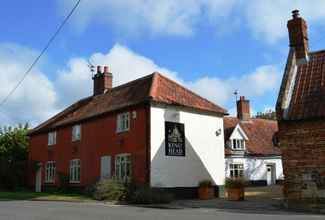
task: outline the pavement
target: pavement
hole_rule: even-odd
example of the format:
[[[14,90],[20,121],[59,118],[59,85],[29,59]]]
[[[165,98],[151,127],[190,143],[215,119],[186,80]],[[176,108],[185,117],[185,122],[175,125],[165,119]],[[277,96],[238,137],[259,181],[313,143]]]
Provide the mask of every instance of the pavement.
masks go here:
[[[214,208],[188,208],[184,207],[179,209],[172,209],[156,208],[140,207],[120,205],[115,205],[103,203],[90,203],[86,202],[82,203],[67,202],[27,201],[7,201],[5,202],[0,202],[0,219],[3,220],[89,220],[109,220],[113,219],[124,220],[124,219],[131,220],[165,220],[169,219],[186,220],[213,220],[234,220],[238,219],[245,220],[274,220],[275,216],[279,220],[316,220],[320,219],[324,220],[324,215],[312,215],[287,212],[267,213],[258,213],[250,212],[250,213],[239,210],[221,210]]]

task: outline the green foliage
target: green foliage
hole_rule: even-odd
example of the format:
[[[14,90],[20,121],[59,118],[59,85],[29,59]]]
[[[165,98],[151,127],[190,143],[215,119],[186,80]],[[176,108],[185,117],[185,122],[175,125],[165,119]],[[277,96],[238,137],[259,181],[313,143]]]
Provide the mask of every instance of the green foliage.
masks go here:
[[[212,181],[208,180],[204,180],[199,182],[199,187],[212,187],[213,183],[212,185]]]
[[[276,113],[275,111],[269,110],[270,111],[262,112],[258,112],[256,116],[254,117],[257,118],[264,119],[273,120],[277,120]]]
[[[104,179],[99,181],[95,186],[95,190],[93,196],[96,200],[103,200],[120,201],[124,201],[126,197],[127,193],[127,188],[125,184],[121,182],[120,182],[113,178],[114,179]]]
[[[23,125],[19,125],[16,127],[4,127],[0,128],[0,188],[3,188],[12,190],[18,187],[22,187],[26,182],[27,165],[28,153],[28,139],[27,135],[28,129],[28,124]]]
[[[232,188],[244,188],[246,185],[246,181],[242,178],[227,178],[225,182],[225,188],[231,189]]]
[[[62,172],[58,172],[57,174],[59,179],[59,186],[58,188],[60,192],[67,192],[69,187],[69,176],[66,174]]]
[[[130,202],[136,204],[164,204],[169,203],[173,201],[174,197],[172,194],[168,193],[161,189],[154,189],[147,186],[143,186],[137,188],[130,197]]]

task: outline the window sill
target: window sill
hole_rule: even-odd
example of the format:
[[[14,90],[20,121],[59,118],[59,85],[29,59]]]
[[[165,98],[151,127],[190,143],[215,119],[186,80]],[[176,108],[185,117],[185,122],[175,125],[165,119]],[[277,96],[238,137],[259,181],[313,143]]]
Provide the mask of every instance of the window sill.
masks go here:
[[[53,181],[51,182],[44,182],[44,184],[48,185],[52,185],[56,183]]]
[[[72,143],[76,143],[81,141],[81,139],[77,139],[79,140],[72,140]]]
[[[117,131],[115,132],[118,134],[120,134],[128,132],[130,129],[125,130]]]
[[[70,184],[80,184],[80,181],[69,181]]]

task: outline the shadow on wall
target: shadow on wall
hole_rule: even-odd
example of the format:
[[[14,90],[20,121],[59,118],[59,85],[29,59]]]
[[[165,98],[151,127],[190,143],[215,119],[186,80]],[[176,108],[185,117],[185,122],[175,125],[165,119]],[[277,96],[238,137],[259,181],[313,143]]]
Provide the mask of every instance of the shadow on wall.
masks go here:
[[[261,161],[254,159],[250,160],[248,160],[247,173],[247,178],[250,180],[265,180],[267,179],[267,175],[266,164],[263,162],[265,161]]]
[[[205,180],[211,180],[215,185],[215,182],[200,158],[193,148],[190,142],[186,138],[185,157],[179,156],[165,156],[165,141],[163,141],[154,157],[151,162],[151,182],[152,186],[157,187],[196,187],[200,181]]]

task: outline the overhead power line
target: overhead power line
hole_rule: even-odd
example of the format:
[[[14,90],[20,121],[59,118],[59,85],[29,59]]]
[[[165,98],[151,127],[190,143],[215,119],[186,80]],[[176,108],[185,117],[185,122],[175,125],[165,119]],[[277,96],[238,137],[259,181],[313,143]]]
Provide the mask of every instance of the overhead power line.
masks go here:
[[[1,101],[0,106],[1,107],[7,102],[10,97],[18,88],[23,82],[27,76],[38,62],[50,46],[60,32],[64,26],[68,21],[76,10],[80,4],[81,0],[78,0],[67,16],[65,18],[56,31],[49,40],[43,49],[40,53],[32,63],[24,74],[23,76],[3,100]]]

